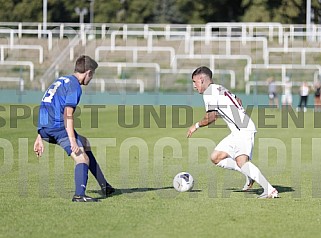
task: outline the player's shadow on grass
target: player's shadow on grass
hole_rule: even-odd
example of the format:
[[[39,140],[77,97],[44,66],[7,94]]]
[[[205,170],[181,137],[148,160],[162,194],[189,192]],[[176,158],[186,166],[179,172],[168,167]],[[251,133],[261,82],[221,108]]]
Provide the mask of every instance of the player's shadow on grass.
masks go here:
[[[272,185],[276,190],[277,188],[277,190],[279,194],[283,193],[294,192],[295,190],[291,187],[284,186],[278,185]],[[261,188],[257,188],[251,189],[247,191],[246,192],[247,193],[260,195],[263,191],[264,190],[260,187]],[[234,192],[245,192],[243,191],[239,189],[231,188],[232,189],[228,189],[226,190],[230,190]]]
[[[142,193],[152,191],[165,190],[169,189],[173,189],[173,187],[167,186],[168,187],[152,188],[137,188],[139,187],[133,188],[128,188],[116,189],[115,193],[112,195],[132,194],[130,193]]]
[[[90,190],[87,192],[99,194],[102,197],[98,197],[98,199],[104,199],[112,196],[116,196],[124,194],[141,193],[152,191],[164,190],[168,190],[170,189],[174,190],[174,187],[170,186],[166,186],[168,187],[152,188],[127,188],[115,189],[115,191],[112,195],[105,197],[101,192],[101,190]],[[195,189],[188,192],[194,193],[197,192],[201,192],[202,190]]]
[[[166,186],[168,187],[154,188],[132,188],[120,189],[116,189],[116,191],[113,195],[129,194],[132,193],[147,192],[152,191],[163,190],[167,190],[169,189],[174,190],[174,187],[170,186]],[[192,193],[195,192],[201,192],[202,190],[193,189],[190,191],[188,191]]]

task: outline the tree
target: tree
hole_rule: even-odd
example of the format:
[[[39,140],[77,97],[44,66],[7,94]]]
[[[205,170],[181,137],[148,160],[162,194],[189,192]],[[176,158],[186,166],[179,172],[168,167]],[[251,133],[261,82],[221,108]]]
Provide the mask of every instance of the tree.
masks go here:
[[[133,1],[129,1],[128,7],[127,18],[127,22],[132,23],[153,23],[153,17],[154,11],[153,13],[155,2],[153,1],[147,1],[135,0],[131,0]]]
[[[155,0],[154,13],[154,22],[157,23],[180,23],[181,21],[181,17],[176,5],[175,4],[175,0],[157,0],[156,2]]]
[[[209,22],[235,22],[239,21],[254,22],[276,22],[292,24],[305,24],[306,18],[306,0],[201,0],[156,0],[152,1],[142,0],[94,0],[94,22],[101,23],[164,23],[203,24]],[[0,21],[5,22],[42,22],[43,16],[42,8],[43,0],[0,0]],[[75,11],[75,7],[90,9],[90,0],[80,0],[76,1],[64,0],[48,0],[47,22],[79,22],[79,16]],[[321,0],[311,0],[312,8],[311,16],[314,23],[321,23]],[[90,14],[89,13],[83,17],[85,22],[90,22]]]
[[[126,21],[126,15],[122,14],[127,10],[124,7],[126,6],[121,3],[124,2],[124,3],[127,1],[113,0],[107,0],[109,1],[101,0],[95,0],[95,6],[94,4],[95,14],[94,20],[95,22],[104,23],[121,23],[121,22],[125,23]]]
[[[306,0],[243,0],[241,5],[244,9],[245,13],[241,19],[242,21],[253,22],[279,22],[285,24],[306,24]],[[314,14],[314,22],[319,24],[321,6],[318,0],[311,0]]]
[[[176,3],[178,11],[181,12],[181,23],[190,24],[202,24],[206,22],[202,17],[202,13],[205,9],[205,7],[200,1],[190,0],[177,0]]]
[[[219,0],[213,1],[203,0],[199,0],[203,6],[202,12],[200,14],[201,18],[205,20],[205,22],[232,22],[239,21],[240,17],[243,13],[243,9],[240,7],[241,3],[242,0]]]
[[[0,21],[7,22],[14,21],[14,16],[12,12],[12,10],[14,7],[16,3],[16,1],[14,1],[0,0],[1,7],[0,10]]]
[[[242,18],[242,21],[249,22],[273,22],[272,18],[273,12],[272,14],[273,9],[269,9],[269,5],[268,0],[243,0],[241,5],[244,9],[245,12]]]

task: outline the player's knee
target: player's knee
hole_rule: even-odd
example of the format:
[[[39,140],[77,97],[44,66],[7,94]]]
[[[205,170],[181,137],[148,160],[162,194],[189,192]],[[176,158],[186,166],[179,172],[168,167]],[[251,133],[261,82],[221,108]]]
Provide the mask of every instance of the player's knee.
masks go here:
[[[75,162],[78,163],[84,163],[88,165],[89,167],[89,158],[87,156],[83,156],[85,157],[81,158],[77,161]]]
[[[220,161],[219,153],[215,152],[212,153],[210,158],[212,162],[216,165],[217,165]]]
[[[77,164],[81,163],[85,163],[85,164],[89,165],[89,157],[85,154],[87,153],[81,152],[83,153],[77,154],[79,155],[73,154],[72,155],[73,158],[76,163]]]
[[[226,158],[227,158],[228,154],[227,154],[224,152],[218,151],[214,151],[211,155],[212,156],[210,158],[212,162],[216,165],[222,160]]]

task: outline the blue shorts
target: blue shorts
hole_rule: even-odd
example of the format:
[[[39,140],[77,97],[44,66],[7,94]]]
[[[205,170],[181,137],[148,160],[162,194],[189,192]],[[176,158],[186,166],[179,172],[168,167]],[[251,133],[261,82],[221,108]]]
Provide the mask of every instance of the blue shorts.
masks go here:
[[[70,156],[72,152],[71,150],[71,146],[66,129],[64,128],[42,128],[38,130],[38,133],[41,135],[42,139],[50,143],[59,145],[65,150],[68,155],[69,156]],[[79,147],[84,147],[81,141],[79,136],[76,131],[74,131],[77,143]]]

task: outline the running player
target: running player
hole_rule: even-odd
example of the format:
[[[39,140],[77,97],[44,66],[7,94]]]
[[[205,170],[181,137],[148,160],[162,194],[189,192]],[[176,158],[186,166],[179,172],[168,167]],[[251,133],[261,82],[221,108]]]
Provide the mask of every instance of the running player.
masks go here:
[[[216,165],[223,168],[235,170],[241,172],[249,179],[242,190],[248,190],[253,184],[253,180],[257,182],[265,190],[258,198],[274,198],[278,197],[278,192],[266,179],[261,172],[251,161],[252,155],[252,151],[254,144],[254,137],[256,132],[256,128],[253,122],[245,112],[240,102],[234,94],[230,93],[227,89],[220,85],[213,83],[212,76],[212,71],[208,68],[203,66],[196,69],[192,74],[193,85],[201,95],[202,93],[205,105],[206,113],[203,119],[190,127],[186,135],[190,137],[198,128],[206,126],[216,121],[218,116],[222,117],[230,129],[231,133],[218,144],[211,155],[211,161]]]

